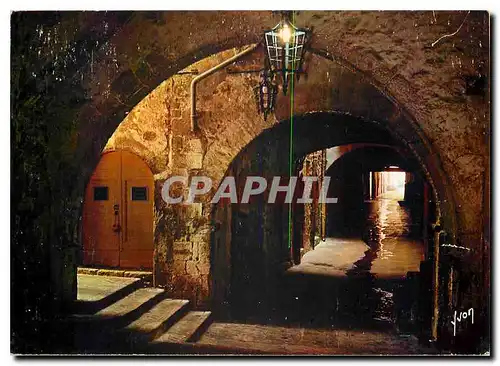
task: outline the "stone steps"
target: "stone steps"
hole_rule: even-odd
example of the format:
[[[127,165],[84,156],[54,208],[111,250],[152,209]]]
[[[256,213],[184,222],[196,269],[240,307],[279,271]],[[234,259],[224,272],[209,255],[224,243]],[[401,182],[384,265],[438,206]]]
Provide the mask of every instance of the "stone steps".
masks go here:
[[[165,293],[163,289],[149,288],[139,288],[103,309],[93,314],[77,314],[72,317],[72,321],[74,325],[74,329],[76,348],[86,353],[127,353],[128,345],[123,343],[128,339],[124,336],[119,336],[119,331],[145,314],[165,299]]]
[[[121,353],[126,354],[147,352],[154,346],[160,346],[159,353],[161,349],[196,341],[212,322],[211,312],[203,311],[190,311],[190,304],[189,300],[167,298],[164,289],[141,287],[145,285],[141,279],[114,277],[106,277],[98,275],[79,274],[79,300],[90,302],[95,301],[103,302],[106,306],[101,306],[91,314],[87,312],[74,314],[70,318],[74,331],[74,345],[81,353]]]
[[[142,288],[136,290],[127,296],[112,304],[91,316],[96,320],[101,321],[105,320],[120,321],[124,322],[124,321],[136,319],[140,315],[154,307],[157,303],[163,299],[164,295],[164,290],[155,288]]]
[[[125,297],[137,289],[143,286],[143,282],[138,278],[106,277],[99,277],[94,275],[80,274],[77,276],[78,286],[76,309],[77,314],[92,314],[97,312]]]
[[[180,319],[183,315],[187,313],[190,304],[188,300],[168,299],[164,299],[148,311],[144,313],[137,319],[118,332],[126,335],[127,342],[132,346],[149,342],[154,340],[162,334]]]
[[[174,324],[164,333],[161,336],[154,340],[154,343],[173,343],[196,342],[204,331],[207,329],[211,322],[212,313],[208,311],[190,311],[183,317],[179,321]]]

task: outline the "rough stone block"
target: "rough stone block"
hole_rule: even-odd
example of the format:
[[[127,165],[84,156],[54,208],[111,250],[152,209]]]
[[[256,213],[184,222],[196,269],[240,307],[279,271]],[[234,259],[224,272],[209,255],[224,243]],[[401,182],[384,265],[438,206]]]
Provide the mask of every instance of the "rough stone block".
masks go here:
[[[189,298],[193,296],[196,292],[196,289],[198,286],[196,279],[196,277],[187,275],[184,279],[183,278],[181,290],[183,294],[183,297],[187,297]]]
[[[186,273],[186,261],[182,260],[174,260],[172,268],[173,272],[177,275],[182,275]]]
[[[123,277],[124,270],[112,270],[102,269],[97,272],[97,275],[104,276],[110,276]]]
[[[80,267],[78,267],[78,274],[96,275],[97,275],[98,269],[94,268]]]
[[[188,241],[175,241],[173,245],[174,250],[174,254],[175,252],[179,252],[179,253],[187,251],[191,253],[192,251],[192,243]]]
[[[187,261],[186,264],[186,271],[188,275],[190,275],[194,276],[198,275],[199,271],[198,269],[195,261]]]
[[[174,251],[173,257],[174,261],[184,261],[192,259],[192,253],[187,251],[180,251],[176,252]]]
[[[191,139],[187,141],[187,149],[192,152],[201,153],[203,152],[202,144],[201,139]]]
[[[149,280],[153,279],[152,278],[152,272],[142,271],[124,271],[123,273],[123,277],[139,278]]]
[[[199,244],[196,242],[194,242],[193,245],[193,249],[192,256],[193,260],[198,260],[199,256]]]
[[[197,268],[199,272],[203,275],[208,275],[210,272],[210,263],[203,262],[199,262],[197,265]]]
[[[201,169],[203,166],[203,156],[201,153],[195,152],[191,152],[186,154],[186,165],[191,169]]]
[[[209,262],[210,254],[210,247],[208,243],[206,242],[201,241],[197,243],[193,243],[193,253],[196,253],[196,256],[200,262]]]
[[[197,293],[196,306],[202,306],[206,305],[210,298],[210,289],[208,277],[207,275],[200,275],[199,278],[199,285],[197,289]]]
[[[182,111],[181,109],[173,108],[171,109],[170,110],[170,117],[173,119],[177,119],[182,117]]]
[[[170,103],[170,107],[173,109],[179,109],[180,111],[181,107],[181,103],[179,99],[173,99]]]
[[[184,149],[184,137],[182,136],[177,135],[173,135],[172,142],[172,149],[175,150],[179,151]]]
[[[193,203],[183,207],[184,211],[185,219],[191,220],[194,219],[198,218],[202,216],[202,203]]]
[[[191,126],[189,118],[185,111],[181,109],[180,112],[181,112],[181,116],[180,117],[170,118],[172,121],[172,131],[174,135],[174,139],[175,137],[176,136],[180,136],[189,134],[191,130]]]

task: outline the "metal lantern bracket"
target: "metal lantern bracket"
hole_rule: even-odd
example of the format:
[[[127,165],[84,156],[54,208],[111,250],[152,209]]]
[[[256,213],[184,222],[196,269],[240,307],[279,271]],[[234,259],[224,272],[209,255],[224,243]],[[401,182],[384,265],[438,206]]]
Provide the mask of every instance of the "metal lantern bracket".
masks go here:
[[[278,90],[277,85],[273,82],[274,75],[270,73],[268,69],[264,69],[261,73],[261,80],[258,85],[254,89],[257,105],[258,112],[264,114],[264,120],[267,120],[267,115],[274,111],[276,102],[277,90]]]

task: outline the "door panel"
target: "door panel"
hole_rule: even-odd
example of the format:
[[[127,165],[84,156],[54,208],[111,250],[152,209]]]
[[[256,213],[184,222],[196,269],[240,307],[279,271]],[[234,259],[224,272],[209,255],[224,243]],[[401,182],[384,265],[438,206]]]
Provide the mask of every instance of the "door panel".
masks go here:
[[[125,151],[117,151],[104,154],[94,172],[87,187],[84,206],[83,221],[83,261],[85,265],[98,265],[127,268],[152,268],[153,260],[153,175],[145,163],[135,155]]]
[[[124,212],[124,227],[121,257],[121,266],[152,268],[153,238],[153,215],[152,186],[149,179],[130,179],[123,182],[126,188]]]
[[[114,225],[119,224],[120,220],[119,213],[116,216],[114,206],[121,204],[121,183],[119,175],[115,173],[120,171],[120,160],[119,156],[111,154],[105,154],[101,159],[88,184],[84,203],[83,222],[83,237],[84,247],[83,260],[84,264],[88,264],[110,266],[119,266],[119,251],[121,239],[119,231],[114,230]]]
[[[84,264],[92,264],[114,266],[118,266],[118,252],[120,241],[119,233],[113,232],[112,228],[116,220],[113,207],[116,202],[119,202],[119,188],[114,180],[93,179],[90,184],[90,188],[86,197],[86,207],[83,219],[84,226],[88,229],[84,231],[84,241],[86,244],[84,248]],[[107,198],[99,194],[105,187],[107,191]]]

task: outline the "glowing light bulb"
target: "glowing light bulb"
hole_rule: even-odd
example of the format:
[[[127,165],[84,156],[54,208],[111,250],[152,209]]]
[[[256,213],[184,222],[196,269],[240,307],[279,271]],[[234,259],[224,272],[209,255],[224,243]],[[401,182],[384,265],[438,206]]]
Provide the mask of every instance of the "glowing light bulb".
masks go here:
[[[289,42],[292,35],[292,32],[288,24],[284,24],[282,30],[281,28],[280,36],[282,40],[284,43],[288,43]]]

